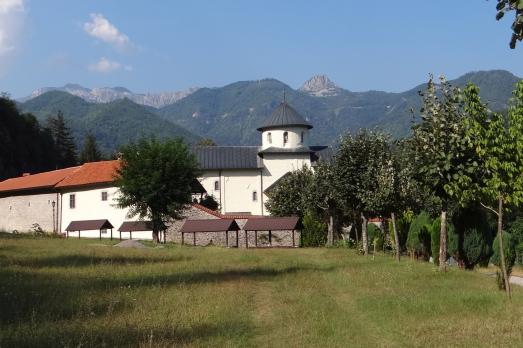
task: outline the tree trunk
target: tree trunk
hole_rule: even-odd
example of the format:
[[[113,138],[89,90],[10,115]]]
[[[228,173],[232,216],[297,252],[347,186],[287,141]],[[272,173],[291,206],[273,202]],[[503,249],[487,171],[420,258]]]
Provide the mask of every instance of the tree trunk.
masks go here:
[[[334,236],[334,218],[331,212],[329,215],[328,229],[327,240],[327,245],[329,246],[333,246]]]
[[[392,224],[395,242],[396,254],[396,261],[399,262],[400,262],[400,243],[398,233],[396,226],[396,222],[395,213],[393,212],[392,211],[391,216]]]
[[[364,255],[368,255],[368,242],[367,223],[368,223],[366,218],[363,214],[361,215],[362,219],[362,239],[363,249]]]
[[[439,261],[439,270],[443,272],[447,271],[446,270],[447,248],[447,214],[446,210],[442,210],[441,213],[441,219],[440,238]]]
[[[154,228],[152,233],[153,241],[155,244],[159,243],[159,231],[155,229]]]
[[[508,297],[511,298],[511,292],[509,279],[506,265],[505,260],[504,248],[503,243],[503,230],[502,226],[503,212],[503,199],[500,197],[498,201],[498,231],[497,230],[499,241],[499,247],[500,257],[501,269],[503,274],[506,292]]]

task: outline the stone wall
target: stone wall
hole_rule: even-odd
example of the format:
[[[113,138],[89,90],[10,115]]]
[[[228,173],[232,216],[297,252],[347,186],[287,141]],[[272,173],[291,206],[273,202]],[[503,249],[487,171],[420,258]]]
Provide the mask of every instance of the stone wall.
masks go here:
[[[58,231],[58,219],[60,207],[60,200],[56,192],[45,194],[23,195],[0,198],[0,230],[4,230],[8,232],[15,230],[19,232],[27,232],[32,230],[33,224],[38,224],[43,231],[48,232],[53,232],[53,228]],[[55,207],[51,206],[53,201],[55,202]],[[55,221],[53,222],[53,209]]]
[[[186,219],[198,220],[207,219],[219,219],[220,217],[214,214],[195,207],[192,207],[184,213],[184,219],[174,221],[167,230],[167,240],[173,242],[180,244],[182,243],[182,235],[180,231],[182,226]],[[184,245],[208,246],[212,245],[225,247],[227,240],[225,232],[200,232],[196,233],[184,233]],[[246,241],[245,232],[243,229],[248,219],[235,219],[241,230],[238,233],[238,240],[237,240],[235,231],[228,231],[228,246],[246,248]],[[250,230],[247,234],[248,248],[260,247],[270,247],[269,242],[269,235],[268,231],[260,231],[256,233]],[[293,247],[292,231],[272,231],[271,234],[272,247]],[[298,247],[300,242],[300,231],[294,231],[294,246]]]

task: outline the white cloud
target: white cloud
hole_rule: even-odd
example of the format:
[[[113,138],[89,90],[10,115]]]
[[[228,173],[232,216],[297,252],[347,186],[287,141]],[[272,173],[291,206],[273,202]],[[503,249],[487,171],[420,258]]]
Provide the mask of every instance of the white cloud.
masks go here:
[[[122,67],[121,63],[114,61],[112,61],[104,57],[101,57],[99,61],[97,63],[89,65],[88,69],[91,71],[103,73],[107,73],[112,72],[118,70]]]
[[[23,0],[0,0],[0,15],[2,14],[11,13],[14,11],[24,11],[24,5]]]
[[[16,45],[19,41],[23,26],[25,17],[24,0],[0,0],[0,74],[7,70],[7,66],[16,50]]]
[[[126,35],[122,33],[111,23],[101,14],[95,13],[90,13],[91,21],[84,23],[84,30],[90,35],[96,38],[105,42],[113,45],[118,48],[123,48],[127,47],[131,45],[131,41]]]

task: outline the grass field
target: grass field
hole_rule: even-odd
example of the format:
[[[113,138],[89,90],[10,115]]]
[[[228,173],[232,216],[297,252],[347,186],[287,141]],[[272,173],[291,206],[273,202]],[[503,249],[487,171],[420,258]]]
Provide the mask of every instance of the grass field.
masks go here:
[[[438,273],[433,265],[406,260],[397,265],[389,255],[365,258],[346,249],[316,249],[242,250],[209,247],[201,248],[171,246],[152,249],[120,249],[96,240],[9,238],[0,236],[0,347],[121,346],[161,347],[166,346],[254,346],[276,347],[329,346],[367,346],[394,347],[417,346],[523,346],[523,288],[516,288],[511,303],[497,289],[493,279],[477,272],[453,270],[445,274]]]

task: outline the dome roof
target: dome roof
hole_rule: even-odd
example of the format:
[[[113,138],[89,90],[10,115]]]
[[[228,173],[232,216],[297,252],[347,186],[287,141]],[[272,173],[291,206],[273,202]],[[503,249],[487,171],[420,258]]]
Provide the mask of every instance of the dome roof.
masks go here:
[[[294,109],[284,100],[273,112],[270,117],[266,120],[262,126],[257,129],[259,131],[263,131],[268,129],[284,127],[291,126],[302,126],[310,129],[314,127],[308,122]]]

